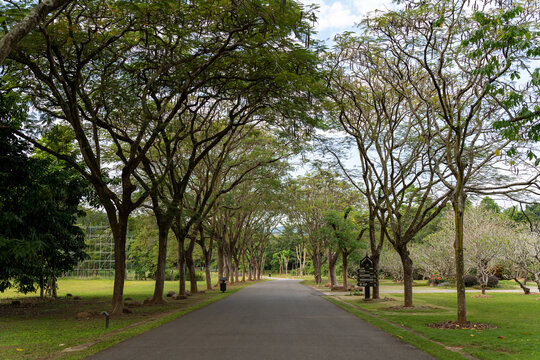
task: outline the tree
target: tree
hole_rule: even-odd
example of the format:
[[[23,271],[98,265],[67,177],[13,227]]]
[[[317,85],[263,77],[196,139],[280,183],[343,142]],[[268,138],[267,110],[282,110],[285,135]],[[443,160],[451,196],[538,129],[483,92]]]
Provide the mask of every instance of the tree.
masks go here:
[[[248,108],[256,112],[252,105],[266,95],[266,99],[287,98],[279,103],[262,101],[260,107],[275,106],[277,112],[300,121],[286,125],[294,128],[310,117],[305,108],[308,98],[307,88],[316,88],[316,55],[289,35],[294,32],[303,37],[309,27],[295,2],[281,10],[279,6],[267,6],[262,2],[243,3],[239,6],[226,2],[198,1],[194,3],[135,2],[128,5],[124,3],[79,2],[60,14],[54,22],[41,27],[39,32],[25,38],[16,51],[10,54],[12,71],[24,86],[24,91],[32,95],[35,107],[54,121],[63,121],[72,128],[85,163],[83,167],[71,160],[42,146],[43,150],[71,163],[93,186],[107,213],[115,242],[115,279],[112,314],[122,312],[127,219],[163,179],[159,176],[147,184],[141,172],[150,149],[167,134],[174,146],[187,137],[204,144],[219,142],[219,137],[200,138],[189,132],[191,121],[212,112],[201,114],[198,110],[212,108],[214,96],[221,94],[233,104],[227,115],[236,116],[236,111],[245,109],[241,102],[251,96]],[[168,232],[162,231],[159,267],[166,252],[163,239]],[[17,136],[35,142],[31,135],[16,129]],[[181,188],[185,189],[189,176],[181,180]],[[235,125],[231,122],[222,132],[226,133]],[[157,273],[162,280],[164,272],[161,265]],[[194,153],[193,157],[198,160],[202,154]],[[173,162],[164,166],[173,169]]]
[[[387,66],[394,55],[389,45],[367,35],[360,38],[345,34],[338,38],[335,52],[329,56],[330,80],[333,88],[332,95],[333,106],[342,128],[354,139],[359,153],[362,171],[361,184],[341,166],[354,186],[365,196],[372,217],[376,217],[381,227],[381,231],[401,257],[404,274],[404,306],[413,306],[412,292],[413,266],[408,247],[410,243],[421,230],[434,219],[447,204],[449,191],[439,191],[442,180],[431,170],[443,157],[433,158],[427,155],[429,145],[423,138],[421,120],[414,116],[415,109],[407,97],[408,80],[398,74],[406,69],[405,65]],[[372,222],[371,240],[374,256],[378,262],[374,227]],[[334,154],[340,166],[339,155]]]
[[[321,268],[324,260],[323,256],[325,252],[329,267],[329,283],[333,286],[337,286],[337,280],[335,266],[340,254],[340,250],[330,244],[329,232],[325,228],[326,224],[325,213],[332,211],[343,211],[348,207],[356,204],[360,201],[348,183],[338,178],[337,174],[323,169],[318,169],[312,173],[292,181],[289,187],[291,205],[287,213],[287,223],[296,227],[301,235],[305,238],[308,252],[313,264],[315,281],[318,285],[321,281]]]
[[[509,94],[507,90],[513,88],[511,80],[519,76],[519,67],[525,55],[531,35],[529,19],[532,12],[516,4],[500,9],[486,3],[470,7],[468,1],[453,1],[441,0],[436,2],[408,1],[405,8],[368,20],[369,34],[380,44],[384,43],[393,57],[384,63],[394,69],[395,78],[400,80],[404,86],[397,86],[395,91],[406,96],[411,113],[422,127],[422,136],[426,142],[427,153],[434,163],[431,169],[451,193],[450,198],[455,217],[455,254],[458,309],[457,324],[466,324],[465,290],[463,281],[464,269],[464,242],[463,223],[467,195],[474,192],[485,195],[503,192],[509,193],[528,186],[536,175],[526,180],[518,180],[511,186],[509,181],[501,176],[503,169],[489,166],[499,161],[499,155],[511,146],[493,131],[493,122],[504,119],[509,109],[506,102],[513,98],[500,99]]]
[[[0,291],[13,286],[23,293],[35,291],[35,285],[39,284],[43,298],[45,284],[49,283],[53,296],[56,297],[56,278],[62,273],[70,270],[85,257],[84,233],[75,224],[79,216],[84,214],[77,208],[86,192],[87,184],[77,173],[48,157],[27,156],[33,150],[6,129],[0,129],[0,258],[2,262],[0,273]],[[17,96],[12,93],[0,94],[0,120],[2,124],[19,125],[26,120],[25,110],[18,102]]]
[[[361,239],[363,234],[368,228],[359,229],[359,226],[356,221],[352,207],[350,207],[341,212],[331,211],[325,214],[328,226],[330,227],[331,237],[339,249],[342,257],[343,290],[348,291],[348,258],[353,252],[361,247]]]

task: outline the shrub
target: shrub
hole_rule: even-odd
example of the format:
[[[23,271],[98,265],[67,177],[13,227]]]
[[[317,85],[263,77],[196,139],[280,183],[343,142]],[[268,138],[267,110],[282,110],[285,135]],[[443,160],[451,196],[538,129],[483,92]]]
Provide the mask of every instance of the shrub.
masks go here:
[[[479,282],[476,276],[472,275],[465,275],[464,278],[464,283],[466,287],[471,287],[479,284]]]
[[[488,277],[488,281],[487,286],[492,288],[494,287],[498,287],[498,281],[499,281],[498,277],[493,275]]]

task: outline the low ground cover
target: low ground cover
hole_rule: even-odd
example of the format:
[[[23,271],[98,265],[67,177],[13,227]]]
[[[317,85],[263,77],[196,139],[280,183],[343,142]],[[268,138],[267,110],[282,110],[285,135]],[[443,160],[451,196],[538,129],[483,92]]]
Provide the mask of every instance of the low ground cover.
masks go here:
[[[340,299],[399,325],[403,325],[421,334],[429,339],[442,343],[446,347],[468,354],[480,359],[540,359],[540,299],[538,294],[528,295],[513,293],[493,293],[491,298],[474,297],[474,294],[467,294],[468,321],[491,325],[497,328],[481,330],[470,328],[458,330],[433,328],[429,324],[455,319],[456,309],[456,294],[437,293],[435,294],[415,294],[414,298],[416,309],[400,309],[395,305],[402,303],[404,297],[400,294],[385,295],[398,301],[378,302],[365,302],[359,297],[341,296]],[[431,353],[440,359],[462,358],[461,356],[444,351],[433,350],[433,346],[414,334],[404,334],[402,329],[372,318],[375,325]],[[342,304],[348,310],[369,321],[370,317]]]
[[[109,328],[105,329],[105,317],[102,312],[110,309],[113,280],[84,280],[66,279],[59,282],[59,298],[55,300],[47,299],[41,300],[34,294],[25,296],[10,291],[0,295],[0,360],[43,359],[80,359],[128,338],[162,324],[195,309],[199,308],[230,294],[250,284],[249,282],[229,285],[225,294],[216,290],[194,295],[182,300],[168,300],[166,304],[155,306],[138,306],[130,309],[133,313],[116,316],[111,316]],[[154,283],[150,281],[126,281],[124,296],[142,303],[145,298],[152,295]],[[165,292],[178,290],[178,282],[165,282]],[[89,316],[77,318],[77,313],[90,312]],[[79,300],[64,296],[68,293],[82,298]],[[205,282],[198,282],[199,289],[205,289]],[[65,351],[81,345],[82,350]],[[20,305],[12,305],[13,300],[21,301]]]

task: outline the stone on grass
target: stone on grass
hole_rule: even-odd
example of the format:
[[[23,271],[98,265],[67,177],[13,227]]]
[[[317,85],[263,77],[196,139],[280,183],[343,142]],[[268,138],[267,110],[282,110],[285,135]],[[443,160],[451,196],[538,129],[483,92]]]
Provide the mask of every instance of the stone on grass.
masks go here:
[[[175,291],[169,291],[166,296],[169,297],[171,297],[175,295],[176,294]]]
[[[73,295],[71,293],[67,293],[66,296],[67,297],[72,297]]]
[[[83,299],[79,296],[73,296],[73,300],[80,300]]]
[[[180,295],[176,294],[172,296],[172,299],[177,300],[187,299],[187,296],[185,295]]]
[[[192,295],[190,291],[186,290],[185,293],[187,296],[191,296]]]

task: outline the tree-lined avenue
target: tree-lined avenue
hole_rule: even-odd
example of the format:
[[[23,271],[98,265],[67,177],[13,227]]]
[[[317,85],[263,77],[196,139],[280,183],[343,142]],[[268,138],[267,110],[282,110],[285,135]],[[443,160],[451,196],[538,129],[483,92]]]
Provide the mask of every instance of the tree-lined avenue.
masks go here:
[[[296,280],[284,281],[271,281],[257,284],[244,289],[218,302],[188,314],[159,327],[114,346],[89,358],[93,360],[116,359],[172,359],[176,358],[199,359],[347,359],[365,358],[373,360],[382,359],[433,359],[429,355],[375,328],[320,297],[317,291],[301,285]]]

